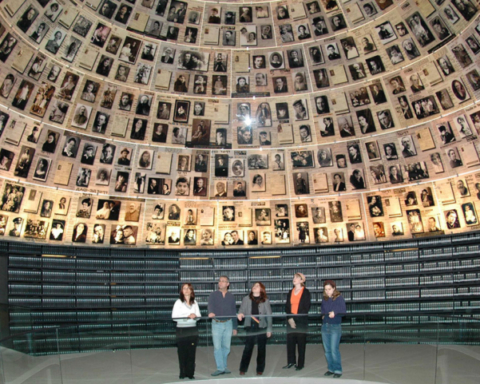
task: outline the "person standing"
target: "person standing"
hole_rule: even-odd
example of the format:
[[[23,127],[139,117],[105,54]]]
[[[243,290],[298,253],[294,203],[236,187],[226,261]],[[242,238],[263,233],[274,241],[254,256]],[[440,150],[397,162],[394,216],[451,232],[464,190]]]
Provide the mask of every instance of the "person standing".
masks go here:
[[[201,316],[198,304],[195,299],[195,295],[193,287],[191,283],[184,283],[181,288],[179,298],[175,303],[172,312],[172,319],[177,323],[176,334],[180,370],[179,379],[187,378],[194,379],[196,349],[199,338],[197,325],[197,321]]]
[[[287,369],[295,366],[297,371],[304,369],[307,330],[308,326],[308,319],[307,315],[311,305],[311,295],[309,291],[305,286],[306,279],[304,274],[300,273],[295,273],[293,280],[294,288],[287,294],[286,309],[287,315],[306,315],[304,316],[287,316],[287,352],[288,364],[282,368]],[[296,347],[298,344],[298,361],[296,358]]]
[[[323,299],[321,305],[321,310],[323,322],[322,329],[322,339],[328,366],[328,370],[323,376],[333,376],[334,378],[338,378],[342,376],[342,372],[341,357],[339,347],[341,336],[341,326],[342,316],[346,314],[346,306],[345,301],[340,292],[336,288],[336,283],[332,280],[326,280],[323,285]]]
[[[272,312],[270,303],[266,293],[265,285],[260,282],[257,282],[252,286],[250,294],[244,297],[237,317],[239,321],[245,319],[244,326],[247,334],[243,353],[240,365],[240,375],[245,375],[248,369],[255,343],[258,345],[257,364],[256,372],[258,377],[262,375],[265,368],[266,350],[267,338],[270,338],[272,334]]]
[[[235,300],[234,296],[228,292],[229,280],[228,276],[220,276],[218,284],[218,290],[210,294],[208,302],[208,315],[212,320],[212,333],[214,348],[214,353],[217,369],[211,376],[217,376],[232,373],[227,367],[227,359],[230,352],[231,338],[237,334],[237,322]]]

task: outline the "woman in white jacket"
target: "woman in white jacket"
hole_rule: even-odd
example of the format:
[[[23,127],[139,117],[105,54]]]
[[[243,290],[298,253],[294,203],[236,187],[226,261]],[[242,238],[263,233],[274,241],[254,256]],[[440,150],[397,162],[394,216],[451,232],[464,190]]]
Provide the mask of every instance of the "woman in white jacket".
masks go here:
[[[175,302],[172,313],[172,319],[177,322],[176,334],[180,372],[179,378],[183,379],[187,377],[194,380],[195,360],[196,348],[198,343],[199,335],[198,337],[197,321],[201,316],[198,304],[195,298],[193,286],[189,282],[182,285],[180,292],[180,298]]]

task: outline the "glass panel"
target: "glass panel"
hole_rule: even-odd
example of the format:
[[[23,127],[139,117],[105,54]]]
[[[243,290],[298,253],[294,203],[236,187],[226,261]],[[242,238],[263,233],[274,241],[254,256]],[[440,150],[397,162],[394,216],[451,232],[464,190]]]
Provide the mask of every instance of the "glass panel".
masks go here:
[[[148,323],[133,321],[129,323],[89,324],[33,332],[14,336],[4,340],[0,347],[5,384],[76,384],[80,381],[122,384],[140,383],[145,384],[177,382],[181,376],[178,357],[176,324],[169,318],[156,318],[153,313]],[[480,322],[472,316],[439,316],[412,313],[394,316],[353,314],[347,315],[343,318],[340,350],[344,379],[372,381],[386,383],[404,384],[477,383],[480,372],[478,361],[480,354]],[[265,366],[262,377],[322,377],[328,369],[323,346],[321,315],[309,315],[305,367],[297,372],[294,367],[281,369],[288,364],[286,343],[288,334],[285,315],[273,315],[273,336],[267,341]],[[233,337],[227,366],[231,373],[214,377],[210,376],[217,368],[213,346],[212,319],[206,319],[205,315],[197,324],[199,334],[195,362],[195,379],[238,379],[242,377],[255,377],[260,369],[257,365],[258,346],[254,348],[248,367],[244,366],[245,376],[239,374],[247,336],[252,336],[251,329],[245,329],[242,321],[239,325],[238,335]]]
[[[480,321],[465,317],[446,318],[444,322],[439,321],[439,331],[440,337],[438,349],[438,354],[436,374],[436,384],[458,383],[467,384],[471,384],[478,383],[480,375]]]
[[[12,337],[2,342],[0,346],[5,383],[40,384],[62,384],[61,377],[59,358],[56,347],[56,329],[51,329]],[[48,350],[48,355],[44,352]]]
[[[82,382],[126,384],[131,384],[131,366],[130,333],[129,325],[101,324],[94,324],[87,327],[72,327],[59,329],[59,345],[63,384],[78,384],[80,377]]]

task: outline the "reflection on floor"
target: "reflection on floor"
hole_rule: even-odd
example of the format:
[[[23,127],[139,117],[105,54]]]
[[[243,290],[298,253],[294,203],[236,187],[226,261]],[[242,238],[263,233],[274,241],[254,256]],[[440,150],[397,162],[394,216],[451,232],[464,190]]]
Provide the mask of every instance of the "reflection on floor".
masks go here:
[[[267,360],[266,369],[262,378],[256,377],[255,364],[255,350],[249,370],[244,377],[239,375],[238,369],[243,347],[233,347],[229,359],[229,368],[232,374],[219,376],[218,380],[212,380],[211,374],[215,368],[212,348],[198,348],[197,353],[195,376],[197,380],[209,380],[209,383],[229,384],[239,382],[248,378],[255,378],[256,383],[288,384],[339,383],[359,384],[363,380],[382,383],[407,384],[478,384],[480,375],[480,346],[458,346],[452,345],[442,346],[428,345],[367,344],[365,348],[361,345],[341,345],[341,349],[344,373],[341,379],[326,379],[322,376],[327,369],[323,349],[320,345],[307,345],[306,367],[300,371],[281,369],[286,363],[286,349],[284,345],[268,345],[267,350]],[[153,384],[178,382],[178,365],[176,349],[149,349],[129,351],[104,352],[32,357],[2,348],[2,365],[4,369],[5,384]],[[270,377],[278,377],[275,381],[265,379]]]

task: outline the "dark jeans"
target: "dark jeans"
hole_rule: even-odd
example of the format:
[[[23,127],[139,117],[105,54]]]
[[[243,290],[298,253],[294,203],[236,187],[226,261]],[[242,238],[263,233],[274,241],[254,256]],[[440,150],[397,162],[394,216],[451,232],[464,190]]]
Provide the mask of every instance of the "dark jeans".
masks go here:
[[[287,324],[287,352],[288,364],[295,364],[299,368],[304,368],[305,359],[306,341],[307,337],[306,330],[300,330],[300,332],[293,329]],[[296,347],[298,344],[298,362],[296,359]]]
[[[259,328],[257,323],[252,320],[252,326],[246,329],[247,334],[245,342],[245,346],[242,357],[240,365],[240,371],[247,372],[253,351],[255,343],[257,343],[258,347],[257,360],[257,367],[256,372],[260,372],[263,373],[265,368],[267,338],[266,333],[266,329],[262,328]]]
[[[195,327],[182,328],[176,327],[176,334],[178,351],[178,355],[180,371],[180,377],[193,377],[195,370],[195,361],[196,349],[198,342],[199,337],[198,334],[198,329],[195,325]]]

